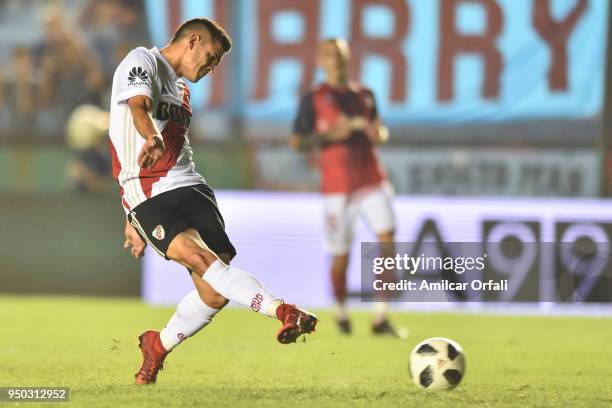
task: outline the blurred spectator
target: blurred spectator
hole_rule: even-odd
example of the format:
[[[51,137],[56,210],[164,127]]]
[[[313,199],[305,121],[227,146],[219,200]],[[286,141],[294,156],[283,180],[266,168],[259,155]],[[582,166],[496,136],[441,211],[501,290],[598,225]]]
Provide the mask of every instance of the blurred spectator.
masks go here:
[[[5,97],[5,82],[3,68],[0,64],[0,138],[9,132],[9,113],[7,107],[7,103]]]
[[[29,46],[33,44],[41,37],[42,31],[39,24],[37,22],[39,10],[46,3],[36,0],[0,0],[0,61],[8,61],[12,49],[16,44]]]
[[[80,18],[80,26],[85,36],[101,63],[105,75],[110,78],[118,64],[128,51],[138,46],[150,44],[147,27],[144,17],[144,6],[142,0],[91,0],[83,9]],[[119,52],[118,48],[122,48],[124,52]]]
[[[108,106],[114,69],[129,51],[139,45],[150,45],[143,0],[67,0],[48,2],[33,0],[0,0],[0,138],[60,138],[71,111],[81,105],[91,104],[103,107]]]
[[[33,135],[36,111],[36,101],[38,86],[31,50],[25,47],[17,47],[12,50],[10,64],[2,79],[0,105],[4,113],[2,129],[16,135],[28,137]]]
[[[99,192],[108,190],[111,184],[111,162],[106,144],[109,125],[109,113],[93,105],[83,105],[72,111],[66,127],[66,144],[74,151],[74,156],[67,165],[67,173],[72,189],[78,192]]]
[[[98,59],[105,81],[105,89],[102,93],[101,106],[109,106],[110,100],[113,73],[119,63],[130,50],[138,46],[150,44],[147,25],[144,19],[145,14],[143,0],[91,0],[82,9],[79,19],[79,25],[85,38]]]
[[[45,12],[45,36],[42,42],[36,46],[36,52],[41,64],[41,88],[40,92],[41,114],[39,118],[39,127],[41,131],[59,131],[69,112],[81,104],[92,103],[98,103],[104,87],[103,73],[97,60],[77,33],[72,30],[65,21],[60,8],[53,6]]]

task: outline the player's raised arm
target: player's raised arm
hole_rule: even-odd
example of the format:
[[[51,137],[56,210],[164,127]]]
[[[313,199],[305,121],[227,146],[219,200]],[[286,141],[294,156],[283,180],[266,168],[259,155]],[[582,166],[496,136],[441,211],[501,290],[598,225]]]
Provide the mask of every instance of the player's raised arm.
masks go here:
[[[151,116],[152,105],[152,101],[150,97],[143,95],[138,95],[128,99],[128,105],[132,114],[134,125],[139,133],[146,141],[139,154],[137,162],[141,168],[152,168],[158,160],[162,157],[165,149],[162,137]]]

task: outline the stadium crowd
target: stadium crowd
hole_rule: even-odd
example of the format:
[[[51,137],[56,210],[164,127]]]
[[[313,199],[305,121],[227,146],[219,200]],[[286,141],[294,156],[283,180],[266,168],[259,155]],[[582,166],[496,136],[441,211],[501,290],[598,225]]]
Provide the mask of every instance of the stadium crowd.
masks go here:
[[[107,108],[114,68],[130,49],[150,42],[144,21],[144,6],[142,0],[69,0],[49,2],[42,2],[31,0],[4,0],[0,4],[0,140],[63,140],[67,119],[76,108],[85,104]],[[24,34],[23,26],[32,27]]]

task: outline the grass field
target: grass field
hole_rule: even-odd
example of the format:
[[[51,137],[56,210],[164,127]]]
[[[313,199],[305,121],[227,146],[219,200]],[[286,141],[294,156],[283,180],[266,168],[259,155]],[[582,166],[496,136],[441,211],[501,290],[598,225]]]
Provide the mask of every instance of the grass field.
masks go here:
[[[168,358],[157,385],[142,387],[131,384],[141,359],[136,338],[144,328],[161,328],[174,309],[149,307],[136,300],[28,297],[24,298],[1,296],[0,301],[0,386],[67,386],[71,388],[71,406],[95,407],[248,406],[454,407],[557,407],[561,406],[584,407],[612,406],[612,320],[591,318],[553,318],[485,316],[454,314],[393,314],[393,321],[410,329],[408,341],[374,338],[369,334],[369,314],[354,313],[355,335],[342,338],[336,331],[329,312],[319,311],[321,323],[317,334],[298,344],[283,346],[274,342],[277,322],[245,310],[229,309],[217,316],[214,323],[175,350]],[[434,336],[452,337],[463,345],[467,359],[467,375],[458,389],[448,392],[428,392],[419,390],[410,383],[407,374],[407,357],[413,346],[422,339]]]

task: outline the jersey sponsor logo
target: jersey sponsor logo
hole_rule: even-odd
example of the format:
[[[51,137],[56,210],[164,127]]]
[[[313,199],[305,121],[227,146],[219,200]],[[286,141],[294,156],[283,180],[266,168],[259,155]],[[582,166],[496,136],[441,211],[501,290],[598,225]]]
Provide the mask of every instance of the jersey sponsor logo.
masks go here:
[[[161,121],[165,121],[169,120],[172,122],[185,127],[188,128],[190,123],[191,115],[181,106],[173,104],[166,102],[160,101],[157,106],[155,113],[154,118]]]
[[[263,296],[261,294],[257,293],[253,298],[250,306],[253,311],[258,312],[261,308],[261,304],[263,300]]]
[[[138,86],[147,85],[149,79],[147,74],[145,70],[141,67],[134,66],[130,71],[128,76],[129,86]]]
[[[165,231],[162,225],[159,225],[153,230],[152,235],[158,240],[163,240],[165,236]]]
[[[182,333],[178,333],[177,335],[179,342],[185,341],[184,340],[188,337]]]

